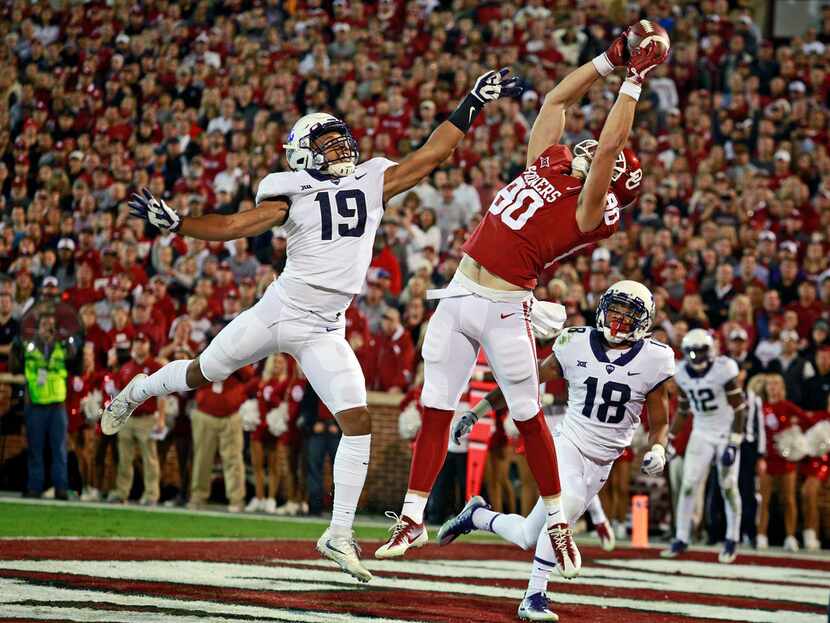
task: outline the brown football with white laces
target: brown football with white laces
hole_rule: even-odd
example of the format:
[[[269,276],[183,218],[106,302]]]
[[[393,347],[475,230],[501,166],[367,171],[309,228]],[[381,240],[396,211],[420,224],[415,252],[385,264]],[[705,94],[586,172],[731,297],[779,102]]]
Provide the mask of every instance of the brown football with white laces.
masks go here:
[[[627,40],[629,53],[632,53],[636,48],[648,46],[652,41],[656,42],[662,52],[661,56],[665,56],[670,49],[670,39],[668,33],[662,26],[655,22],[643,19],[629,26],[627,36]]]

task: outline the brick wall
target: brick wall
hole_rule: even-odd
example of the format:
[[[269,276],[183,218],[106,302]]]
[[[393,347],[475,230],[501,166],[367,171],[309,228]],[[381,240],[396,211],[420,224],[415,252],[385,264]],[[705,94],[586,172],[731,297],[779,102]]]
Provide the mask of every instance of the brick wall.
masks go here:
[[[400,395],[390,395],[379,392],[369,392],[369,408],[372,420],[373,437],[370,464],[363,496],[361,500],[361,510],[378,513],[388,510],[398,511],[406,490],[411,457],[410,442],[401,439],[398,432],[398,422]]]

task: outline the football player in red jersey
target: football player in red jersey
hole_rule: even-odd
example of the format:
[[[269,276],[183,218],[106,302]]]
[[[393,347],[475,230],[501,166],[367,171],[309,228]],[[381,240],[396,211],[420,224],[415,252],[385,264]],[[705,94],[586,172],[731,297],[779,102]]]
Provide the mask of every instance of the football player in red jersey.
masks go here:
[[[429,539],[422,519],[428,496],[446,457],[450,425],[457,405],[473,371],[479,347],[483,347],[526,448],[526,456],[547,510],[547,528],[560,574],[570,579],[579,573],[581,559],[562,511],[555,449],[540,408],[535,346],[530,324],[531,313],[548,315],[548,322],[564,324],[564,307],[534,302],[532,292],[544,267],[584,245],[609,237],[618,227],[620,205],[634,200],[641,175],[627,170],[624,149],[631,129],[640,92],[647,73],[666,59],[667,51],[653,42],[634,49],[629,58],[625,31],[614,41],[606,52],[571,73],[547,95],[529,138],[526,170],[497,194],[485,216],[463,248],[464,256],[449,287],[430,296],[441,300],[429,324],[423,348],[425,379],[422,397],[424,420],[414,448],[408,490],[390,539],[375,552],[377,558],[401,557],[410,547],[422,547]],[[626,78],[598,140],[577,144],[574,154],[560,142],[567,108],[578,103],[593,83],[625,64]]]

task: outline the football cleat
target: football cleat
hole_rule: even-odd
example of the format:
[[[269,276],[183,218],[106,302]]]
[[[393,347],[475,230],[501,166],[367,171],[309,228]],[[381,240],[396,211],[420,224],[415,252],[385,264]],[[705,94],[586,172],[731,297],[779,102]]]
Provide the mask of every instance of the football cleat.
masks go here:
[[[545,593],[536,593],[524,598],[519,606],[517,613],[519,619],[531,621],[559,621],[559,617],[549,608],[549,601]]]
[[[112,435],[119,431],[133,412],[141,404],[130,400],[130,392],[135,382],[140,379],[147,379],[147,374],[140,373],[133,377],[130,381],[115,397],[106,408],[101,411],[101,428],[103,433],[107,435]]]
[[[561,576],[567,579],[575,578],[579,573],[581,568],[581,556],[574,540],[571,528],[565,523],[558,523],[549,527],[547,530],[556,558],[557,568]]]
[[[399,517],[391,511],[386,511],[386,516],[397,521],[390,529],[392,535],[387,542],[376,550],[375,558],[382,559],[400,557],[410,548],[420,548],[428,543],[428,531],[423,523],[417,524],[411,519],[405,515]]]
[[[615,541],[616,541],[614,533],[609,522],[607,520],[595,527],[596,533],[600,541],[601,546],[603,550],[609,552],[615,550]]]
[[[736,557],[736,542],[732,540],[727,539],[724,543],[723,549],[720,553],[718,558],[719,562],[725,564],[729,564],[733,563]]]
[[[660,556],[663,558],[674,558],[686,552],[688,548],[688,544],[678,539],[676,539],[671,543],[670,547],[661,551]]]
[[[476,528],[472,520],[473,514],[477,508],[491,508],[481,496],[473,496],[467,503],[457,516],[444,523],[439,530],[438,535],[438,541],[440,546],[448,545],[461,535],[474,531]]]
[[[360,549],[354,537],[353,532],[340,536],[333,535],[329,527],[318,540],[316,547],[322,556],[338,564],[343,571],[351,575],[361,582],[369,582],[372,578],[372,574],[364,567],[359,558]]]

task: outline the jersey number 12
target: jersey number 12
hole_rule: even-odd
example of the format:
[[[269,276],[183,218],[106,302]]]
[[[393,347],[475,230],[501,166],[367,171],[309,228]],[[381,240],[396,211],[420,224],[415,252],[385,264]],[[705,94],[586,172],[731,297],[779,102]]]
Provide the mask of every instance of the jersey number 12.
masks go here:
[[[340,237],[361,237],[365,230],[367,215],[365,194],[359,189],[345,189],[338,192],[334,195],[337,213],[346,221],[338,223],[338,233]],[[315,197],[315,201],[319,204],[321,217],[321,232],[322,240],[332,240],[333,232],[333,220],[331,200],[328,192],[319,192]]]

